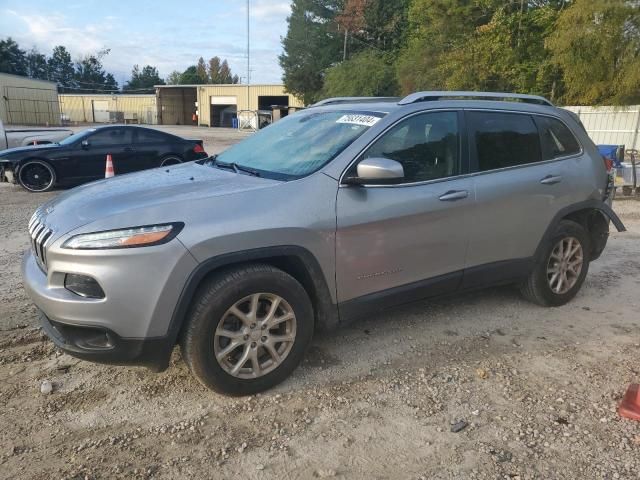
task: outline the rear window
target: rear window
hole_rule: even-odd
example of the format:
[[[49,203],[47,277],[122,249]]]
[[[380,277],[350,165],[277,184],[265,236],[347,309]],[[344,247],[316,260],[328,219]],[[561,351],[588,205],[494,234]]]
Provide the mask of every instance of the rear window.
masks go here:
[[[152,143],[165,142],[169,140],[164,134],[150,130],[144,129],[137,129],[137,143]]]
[[[538,130],[531,116],[523,114],[511,113],[479,112],[469,112],[470,127],[473,141],[475,145],[479,171],[486,171],[533,163],[541,161],[541,150]]]
[[[536,117],[540,132],[541,138],[543,159],[547,160],[570,155],[576,154],[580,152],[580,146],[575,137],[564,123],[556,119],[548,117]]]

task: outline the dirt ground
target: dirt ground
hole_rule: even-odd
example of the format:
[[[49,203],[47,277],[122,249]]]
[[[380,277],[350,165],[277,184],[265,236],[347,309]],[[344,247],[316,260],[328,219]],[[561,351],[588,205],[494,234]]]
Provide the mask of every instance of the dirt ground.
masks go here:
[[[27,247],[26,223],[33,210],[53,194],[35,195],[3,183],[0,196],[0,477],[9,479],[178,478],[279,478],[417,479],[421,478],[532,479],[638,478],[640,468],[640,423],[618,418],[616,406],[629,383],[640,381],[640,201],[618,201],[614,206],[630,231],[613,234],[602,258],[592,264],[586,283],[576,299],[562,308],[544,309],[523,301],[514,288],[496,288],[450,298],[421,302],[386,312],[316,338],[302,366],[285,383],[267,393],[245,398],[227,398],[205,390],[189,373],[176,350],[170,369],[158,375],[141,368],[110,367],[83,362],[58,352],[36,327],[36,313],[21,287],[19,264],[22,250]],[[53,381],[53,394],[40,393],[42,380]],[[459,432],[452,431],[452,425],[462,419],[468,425]]]

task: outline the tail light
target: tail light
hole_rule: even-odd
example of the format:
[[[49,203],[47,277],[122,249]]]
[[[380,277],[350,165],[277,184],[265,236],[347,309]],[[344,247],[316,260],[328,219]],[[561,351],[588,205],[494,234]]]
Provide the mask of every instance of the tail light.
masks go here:
[[[613,169],[614,163],[612,159],[608,157],[603,156],[603,159],[607,172],[611,172]]]
[[[193,152],[196,153],[206,153],[203,147],[199,144],[195,144],[194,149],[193,147]]]

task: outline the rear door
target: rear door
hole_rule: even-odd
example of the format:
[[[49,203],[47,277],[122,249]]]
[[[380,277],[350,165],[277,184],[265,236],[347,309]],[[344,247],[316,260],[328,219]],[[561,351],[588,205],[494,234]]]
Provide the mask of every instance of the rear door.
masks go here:
[[[161,132],[145,128],[136,128],[135,141],[136,159],[137,165],[141,169],[152,168],[160,166],[161,162],[163,156],[169,153],[169,137]]]
[[[351,300],[358,304],[357,299],[390,298],[395,303],[438,293],[454,291],[458,287],[464,266],[468,240],[468,227],[474,196],[472,179],[464,174],[467,168],[462,113],[455,111],[433,111],[415,114],[399,122],[376,140],[354,163],[346,173],[356,169],[358,161],[371,157],[382,157],[396,160],[403,165],[405,177],[400,184],[388,186],[341,186],[338,191],[337,204],[337,231],[336,272],[339,301],[343,303]]]
[[[468,287],[493,281],[505,281],[519,277],[525,272],[545,231],[558,211],[571,203],[574,184],[574,171],[579,170],[580,148],[574,137],[559,120],[526,113],[478,110],[466,112],[472,169],[477,173],[473,176],[476,199],[470,225],[470,240],[464,284]],[[563,144],[556,143],[548,132],[549,122],[562,127]]]

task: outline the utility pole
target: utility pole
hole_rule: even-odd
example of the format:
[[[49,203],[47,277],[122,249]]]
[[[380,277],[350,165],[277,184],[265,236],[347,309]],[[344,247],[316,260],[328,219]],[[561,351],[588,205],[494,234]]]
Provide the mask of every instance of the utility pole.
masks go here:
[[[250,110],[250,103],[249,105],[250,97],[250,0],[247,0],[247,93],[247,110]]]
[[[343,61],[346,61],[347,57],[347,48],[348,34],[348,30],[349,29],[345,28],[344,40],[343,49]]]

